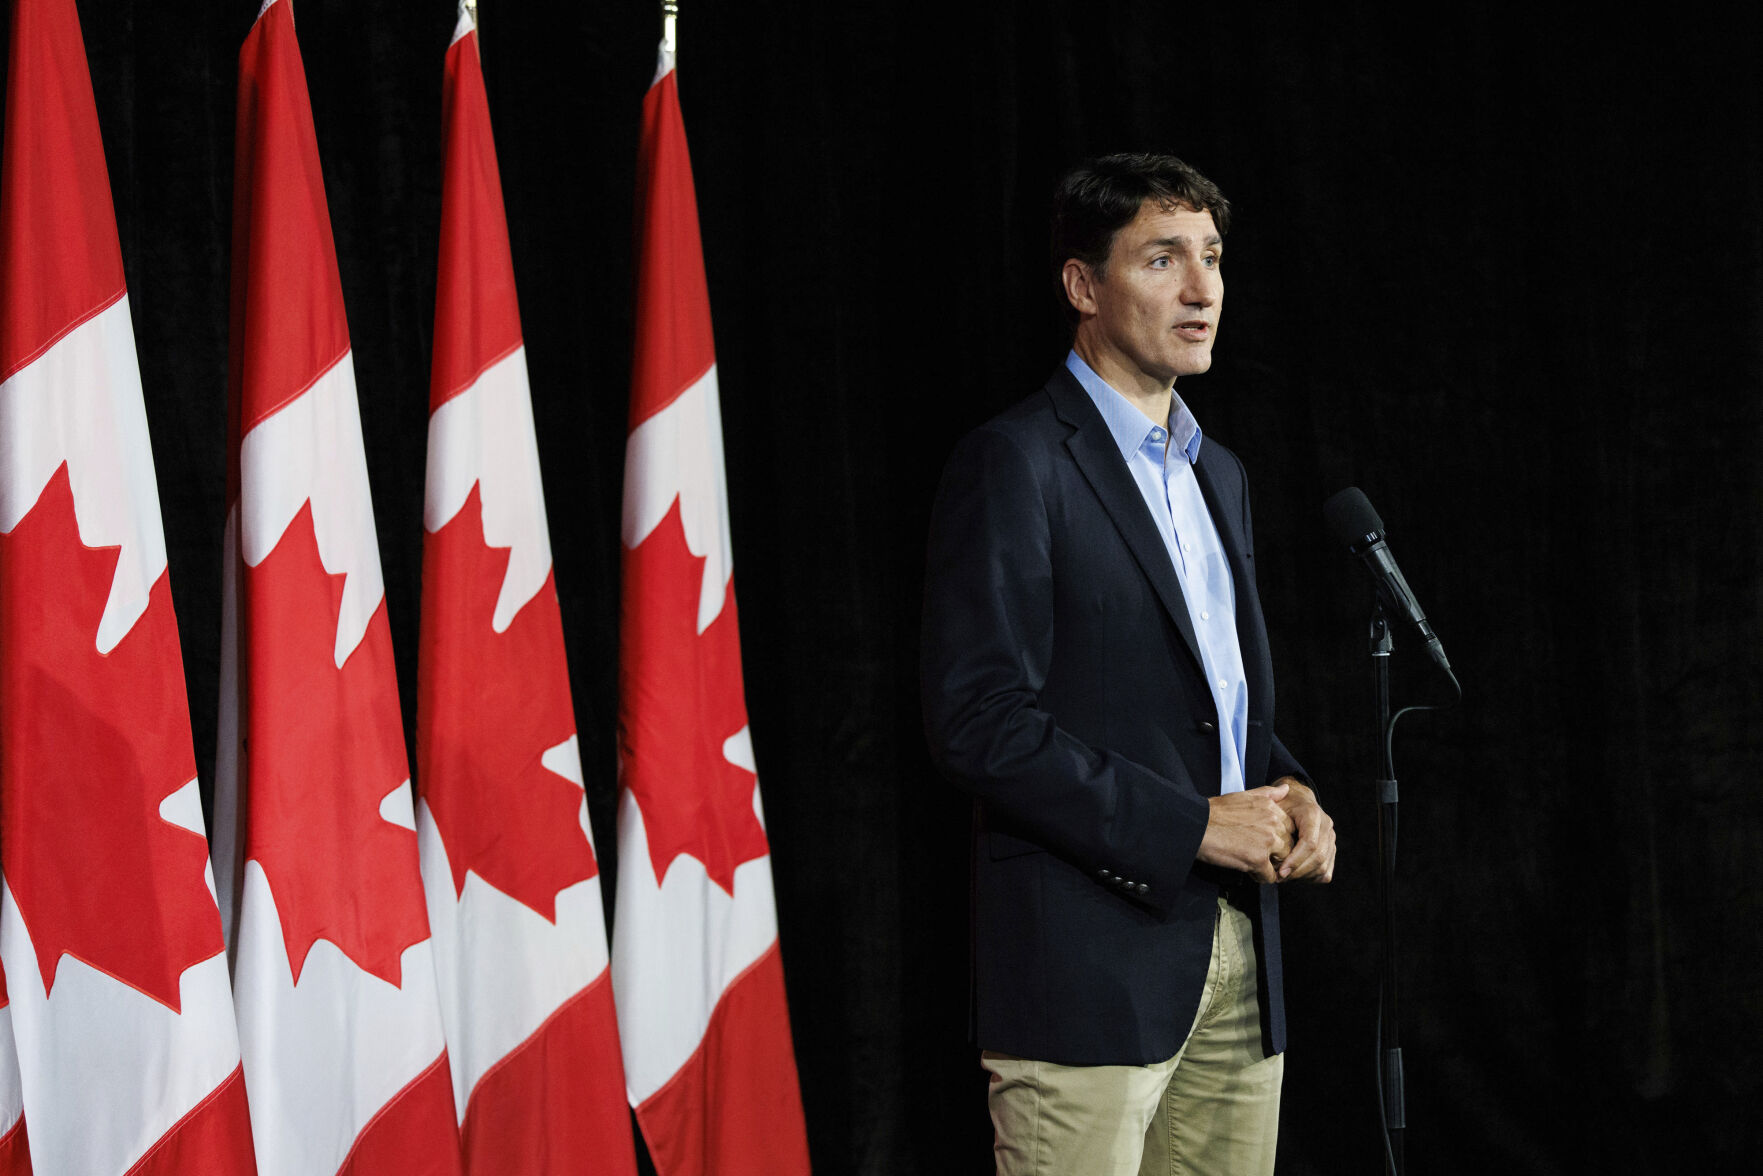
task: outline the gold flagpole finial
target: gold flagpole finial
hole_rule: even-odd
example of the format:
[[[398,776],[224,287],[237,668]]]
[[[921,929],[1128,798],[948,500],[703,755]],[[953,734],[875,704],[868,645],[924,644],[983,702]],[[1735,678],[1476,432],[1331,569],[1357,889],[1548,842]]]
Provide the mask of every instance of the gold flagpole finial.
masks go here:
[[[676,38],[676,25],[679,9],[678,0],[662,0],[661,5],[663,16],[663,46],[665,51],[670,54],[676,52],[677,43]]]

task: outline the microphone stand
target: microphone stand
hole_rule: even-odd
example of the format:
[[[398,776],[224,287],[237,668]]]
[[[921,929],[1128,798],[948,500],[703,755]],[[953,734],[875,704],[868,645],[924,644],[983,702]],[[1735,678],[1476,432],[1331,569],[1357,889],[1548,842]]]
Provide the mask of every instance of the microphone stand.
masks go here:
[[[1388,1176],[1403,1176],[1405,1169],[1403,1142],[1405,1127],[1404,1085],[1399,1032],[1395,906],[1394,902],[1398,788],[1394,775],[1392,747],[1393,726],[1390,701],[1390,661],[1394,643],[1381,598],[1375,603],[1370,624],[1370,654],[1373,666],[1377,712],[1377,741],[1380,769],[1378,781],[1378,830],[1379,886],[1383,916],[1382,972],[1379,990],[1378,1055],[1378,1089]]]

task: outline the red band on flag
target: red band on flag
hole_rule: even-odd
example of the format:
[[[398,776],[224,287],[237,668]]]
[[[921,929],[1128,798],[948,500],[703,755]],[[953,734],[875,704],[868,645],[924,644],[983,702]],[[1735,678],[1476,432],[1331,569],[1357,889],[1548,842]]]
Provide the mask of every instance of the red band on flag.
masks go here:
[[[446,143],[438,281],[439,290],[470,289],[470,297],[437,299],[430,404],[431,411],[470,385],[482,372],[521,343],[521,330],[503,198],[475,31],[457,40],[447,52],[444,115]]]
[[[807,1176],[811,1165],[800,1126],[803,1115],[791,1042],[780,954],[775,945],[727,988],[713,1015],[698,1049],[668,1084],[635,1110],[658,1172],[680,1176]]]
[[[637,206],[641,220],[637,244],[639,269],[630,425],[632,429],[667,406],[708,371],[714,361],[714,343],[695,192],[674,71],[670,70],[645,95]]]
[[[254,1173],[255,1165],[242,1067],[239,1068],[163,1137],[125,1176],[185,1176],[196,1173]]]
[[[450,1072],[445,1052],[432,1065],[383,1106],[376,1116],[364,1127],[336,1176],[383,1176],[389,1172],[402,1176],[458,1176],[460,1169]]]
[[[13,4],[3,162],[0,173],[0,382],[10,377],[73,327],[122,296],[124,276],[99,128],[75,4],[17,1]]]
[[[235,468],[238,440],[256,424],[298,396],[343,356],[349,346],[342,292],[306,83],[288,3],[276,3],[259,18],[241,49],[236,141],[253,144],[252,151],[238,151],[235,163],[229,387],[229,419]],[[237,496],[236,467],[229,481],[229,497]]]
[[[604,972],[591,985],[569,999],[545,1024],[480,1079],[471,1096],[461,1134],[467,1167],[472,1176],[499,1176],[541,1172],[554,1176],[628,1176],[637,1170],[616,1044],[617,1028],[609,975]]]
[[[28,1139],[25,1122],[22,1116],[0,1139],[0,1176],[33,1176]]]

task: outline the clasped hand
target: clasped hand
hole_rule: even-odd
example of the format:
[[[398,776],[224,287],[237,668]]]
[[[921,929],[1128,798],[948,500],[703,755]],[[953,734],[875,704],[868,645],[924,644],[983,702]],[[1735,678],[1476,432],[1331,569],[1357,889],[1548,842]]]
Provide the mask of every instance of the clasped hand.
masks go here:
[[[1289,775],[1270,785],[1210,798],[1209,820],[1198,854],[1199,860],[1249,874],[1260,882],[1312,881],[1324,884],[1332,879],[1336,851],[1334,822],[1322,808],[1309,787]]]

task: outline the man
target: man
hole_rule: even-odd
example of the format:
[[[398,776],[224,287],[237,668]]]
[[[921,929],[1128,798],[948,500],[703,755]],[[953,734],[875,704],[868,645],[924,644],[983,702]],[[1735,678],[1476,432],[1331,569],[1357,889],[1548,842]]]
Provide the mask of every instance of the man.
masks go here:
[[[927,738],[941,770],[976,796],[974,968],[976,1031],[989,1081],[999,1174],[1272,1172],[1284,1047],[1276,884],[1333,877],[1334,826],[1274,730],[1271,665],[1257,591],[1245,471],[1234,454],[1203,434],[1173,384],[1208,369],[1222,305],[1221,259],[1230,206],[1212,183],[1173,156],[1131,155],[1101,158],[1066,175],[1055,194],[1053,257],[1076,327],[1070,356],[1041,391],[969,435],[951,456],[932,516],[922,666]]]

